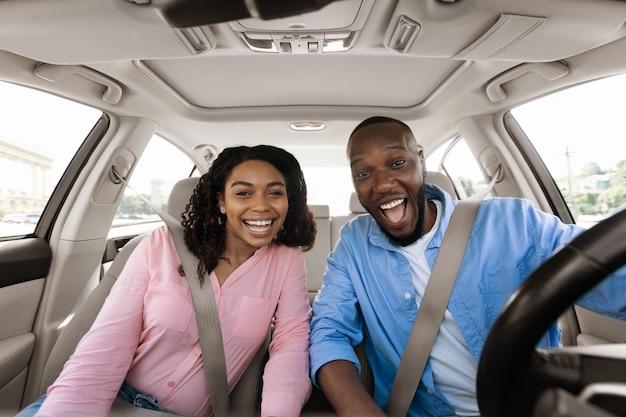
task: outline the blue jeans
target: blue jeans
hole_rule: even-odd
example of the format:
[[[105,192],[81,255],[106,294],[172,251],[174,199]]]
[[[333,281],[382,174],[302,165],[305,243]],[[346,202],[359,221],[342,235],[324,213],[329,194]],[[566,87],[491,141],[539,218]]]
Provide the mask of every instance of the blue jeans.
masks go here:
[[[160,411],[170,413],[168,410],[158,404],[157,400],[151,395],[140,392],[125,382],[124,382],[117,396],[121,399],[139,408]],[[15,417],[32,417],[36,414],[47,396],[44,394],[35,401],[18,413]]]

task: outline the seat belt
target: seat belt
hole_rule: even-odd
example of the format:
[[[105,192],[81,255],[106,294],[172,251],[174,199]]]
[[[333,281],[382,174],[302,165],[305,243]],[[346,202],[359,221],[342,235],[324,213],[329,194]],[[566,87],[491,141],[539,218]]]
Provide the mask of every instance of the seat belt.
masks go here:
[[[503,167],[499,166],[486,189],[470,198],[460,201],[453,211],[450,222],[445,234],[422,299],[417,316],[414,322],[391,389],[386,414],[390,417],[405,417],[409,409],[418,387],[424,367],[429,357],[449,300],[471,232],[476,214],[483,199],[491,190],[500,177]]]
[[[225,356],[220,324],[215,297],[210,282],[206,273],[204,282],[208,285],[202,287],[196,275],[198,260],[186,247],[184,240],[184,230],[181,224],[166,212],[160,211],[158,213],[169,228],[183,266],[192,297],[198,328],[204,368],[215,417],[229,417],[229,402]]]
[[[184,241],[184,229],[180,222],[168,213],[156,207],[148,200],[129,185],[116,171],[113,166],[112,172],[115,177],[138,195],[153,211],[157,213],[168,227],[180,258],[191,293],[196,316],[203,362],[207,383],[215,417],[228,417],[230,413],[225,356],[220,323],[214,294],[206,273],[204,282],[208,284],[203,288],[193,272],[197,271],[199,259],[189,251]],[[237,401],[236,408],[239,416],[252,416],[256,414],[258,386],[255,385],[259,380],[270,339],[270,330],[268,336],[239,382],[234,392],[243,400]]]

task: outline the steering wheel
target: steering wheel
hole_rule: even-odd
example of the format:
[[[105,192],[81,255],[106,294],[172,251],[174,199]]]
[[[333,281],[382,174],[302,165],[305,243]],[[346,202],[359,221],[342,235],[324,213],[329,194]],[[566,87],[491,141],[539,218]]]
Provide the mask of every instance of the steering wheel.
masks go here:
[[[537,343],[564,311],[598,283],[626,263],[626,210],[623,210],[582,233],[537,268],[510,298],[495,322],[486,340],[479,362],[477,377],[477,400],[482,417],[529,417],[533,415],[588,415],[592,414],[545,414],[545,408],[564,410],[567,401],[593,385],[602,382],[625,383],[621,401],[614,396],[608,401],[609,407],[618,408],[621,416],[626,407],[626,345],[621,344],[578,347],[567,347],[560,349],[535,349]],[[580,401],[574,401],[579,410],[584,404]],[[544,407],[542,414],[537,411],[539,407]],[[592,409],[598,405],[586,403]]]

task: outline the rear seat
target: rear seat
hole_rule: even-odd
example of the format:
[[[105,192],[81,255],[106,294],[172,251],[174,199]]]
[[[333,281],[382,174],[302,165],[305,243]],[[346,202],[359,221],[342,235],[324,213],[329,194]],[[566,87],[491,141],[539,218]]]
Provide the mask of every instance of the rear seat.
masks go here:
[[[308,205],[314,216],[317,228],[317,233],[315,243],[311,250],[304,252],[304,256],[307,269],[307,287],[309,295],[309,300],[312,304],[314,298],[322,284],[322,278],[326,265],[326,258],[332,248],[331,220],[330,213],[330,209],[328,205]]]
[[[332,219],[331,228],[331,234],[332,248],[334,249],[340,234],[341,227],[350,220],[355,217],[359,215],[367,212],[358,199],[355,192],[352,192],[350,197],[349,204],[349,213],[345,215],[334,216]]]

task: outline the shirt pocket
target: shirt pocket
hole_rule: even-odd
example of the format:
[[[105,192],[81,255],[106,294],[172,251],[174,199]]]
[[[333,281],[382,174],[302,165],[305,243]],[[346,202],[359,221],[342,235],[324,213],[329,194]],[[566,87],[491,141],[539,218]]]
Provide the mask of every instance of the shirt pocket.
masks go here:
[[[162,327],[180,332],[184,332],[188,327],[193,311],[193,307],[190,293],[188,288],[180,285],[164,282],[152,281],[146,295],[144,310],[144,319],[146,327]]]
[[[491,321],[495,320],[510,297],[519,287],[523,283],[525,269],[517,265],[513,267],[500,266],[499,268],[494,268],[488,272],[484,272],[484,276],[480,282],[480,290],[483,296],[483,302],[485,307],[487,307],[486,313]]]
[[[238,337],[259,339],[264,338],[269,330],[271,321],[275,311],[276,306],[272,299],[260,298],[247,296],[243,296],[240,303],[239,310],[233,332],[233,336]]]

